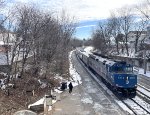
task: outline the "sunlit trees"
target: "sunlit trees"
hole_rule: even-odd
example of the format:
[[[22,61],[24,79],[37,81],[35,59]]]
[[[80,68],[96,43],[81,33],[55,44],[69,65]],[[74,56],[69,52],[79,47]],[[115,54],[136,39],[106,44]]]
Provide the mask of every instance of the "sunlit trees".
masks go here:
[[[112,37],[115,39],[115,44],[117,53],[119,56],[119,40],[118,36],[121,32],[120,25],[120,21],[116,14],[114,13],[116,12],[111,12],[111,16],[108,20],[108,23]]]
[[[98,27],[96,29],[93,33],[92,37],[93,41],[93,44],[95,48],[100,50],[102,54],[106,54],[108,51],[110,47],[110,30],[108,25],[106,21],[104,24],[104,21],[103,23],[99,23]]]
[[[27,98],[26,92],[27,88],[25,86],[31,81],[38,83],[37,79],[47,79],[47,81],[50,85],[47,86],[52,86],[52,85],[49,80],[52,79],[57,74],[69,77],[68,70],[67,72],[65,71],[69,69],[68,57],[69,47],[69,43],[75,30],[75,28],[74,19],[71,18],[67,16],[66,16],[64,12],[61,17],[57,18],[51,13],[46,13],[38,9],[31,5],[16,5],[11,11],[11,12],[8,18],[6,18],[7,23],[7,29],[6,27],[2,25],[3,29],[2,33],[3,37],[3,40],[5,44],[10,44],[11,42],[11,47],[9,51],[7,50],[5,53],[7,58],[7,62],[9,66],[10,67],[8,72],[7,73],[7,80],[6,85],[10,83],[17,85],[17,90],[16,88],[14,92],[15,94],[14,96],[20,95],[25,98]],[[25,67],[30,66],[30,71],[27,71]],[[22,92],[18,92],[19,87],[23,89]],[[31,90],[36,90],[40,87],[35,87]],[[6,91],[10,91],[6,86]],[[22,79],[18,81],[18,77]],[[57,70],[55,71],[52,70]],[[29,76],[26,75],[28,74]],[[21,84],[26,84],[24,85]]]
[[[41,65],[45,68],[46,72],[46,76],[47,76],[51,64],[54,60],[54,56],[56,58],[58,54],[62,53],[60,60],[64,58],[66,59],[68,57],[64,55],[66,55],[68,51],[67,52],[69,42],[74,32],[75,28],[74,24],[73,23],[69,18],[70,17],[65,17],[65,14],[59,19],[54,18],[51,14],[44,13],[40,11],[33,7],[25,5],[21,7],[17,7],[17,15],[16,13],[17,21],[17,25],[16,29],[17,37],[19,37],[21,41],[20,48],[21,51],[22,49],[22,54],[19,54],[23,57],[21,61],[22,63],[21,76],[23,75],[24,71],[24,67],[28,57],[33,55],[34,59],[35,70],[36,72],[34,73],[38,73],[41,63],[45,65]]]
[[[98,49],[105,50],[112,46],[113,46],[114,49],[114,45],[116,49],[117,50],[113,50],[117,53],[114,53],[119,55],[122,52],[128,56],[130,52],[132,47],[129,45],[131,40],[133,36],[130,36],[129,34],[131,31],[135,33],[136,32],[134,44],[134,49],[131,50],[136,50],[135,51],[135,54],[138,50],[138,44],[139,38],[140,38],[142,33],[145,28],[146,23],[147,24],[145,20],[136,21],[141,18],[134,14],[133,9],[130,7],[123,7],[115,11],[112,11],[111,14],[110,18],[107,19],[105,25],[100,26],[100,29],[96,29],[93,33],[93,42],[95,43],[94,47]],[[100,43],[103,44],[99,40],[99,42],[94,38],[98,38],[96,37],[102,35],[104,35],[100,38],[107,41],[102,41],[104,42],[104,44],[108,44],[106,45],[101,45],[105,47],[99,48],[98,48]],[[115,45],[111,43],[110,38],[112,37],[114,40]],[[100,35],[96,34],[99,33]],[[121,51],[120,53],[120,49]],[[103,34],[100,34],[101,33]],[[106,39],[107,37],[107,40]],[[103,48],[105,49],[102,49]],[[111,51],[111,48],[110,49]]]

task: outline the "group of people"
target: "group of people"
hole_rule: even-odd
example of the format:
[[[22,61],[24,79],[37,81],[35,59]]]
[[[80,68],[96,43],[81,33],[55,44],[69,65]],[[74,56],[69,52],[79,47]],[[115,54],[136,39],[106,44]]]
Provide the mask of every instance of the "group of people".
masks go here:
[[[67,82],[62,82],[61,84],[61,88],[60,88],[63,92],[67,87]],[[71,93],[73,88],[73,86],[71,82],[70,82],[68,86],[69,88],[69,93]]]

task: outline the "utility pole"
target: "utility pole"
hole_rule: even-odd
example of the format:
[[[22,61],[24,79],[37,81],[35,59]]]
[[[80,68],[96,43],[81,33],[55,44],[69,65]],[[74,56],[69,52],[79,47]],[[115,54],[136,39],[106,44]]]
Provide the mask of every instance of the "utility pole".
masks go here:
[[[85,46],[85,41],[86,41],[84,37],[83,42],[83,49]]]
[[[146,58],[146,46],[144,44],[144,54],[143,52],[144,56],[144,74],[146,74],[147,65]]]

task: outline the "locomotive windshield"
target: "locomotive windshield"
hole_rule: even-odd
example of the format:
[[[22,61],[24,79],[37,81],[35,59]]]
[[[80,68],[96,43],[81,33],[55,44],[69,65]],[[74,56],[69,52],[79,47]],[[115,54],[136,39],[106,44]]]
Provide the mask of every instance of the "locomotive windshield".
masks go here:
[[[134,67],[125,65],[119,64],[116,65],[111,67],[111,71],[113,72],[120,73],[132,73],[133,72],[133,68]]]
[[[133,72],[133,67],[126,67],[125,70],[127,72]]]

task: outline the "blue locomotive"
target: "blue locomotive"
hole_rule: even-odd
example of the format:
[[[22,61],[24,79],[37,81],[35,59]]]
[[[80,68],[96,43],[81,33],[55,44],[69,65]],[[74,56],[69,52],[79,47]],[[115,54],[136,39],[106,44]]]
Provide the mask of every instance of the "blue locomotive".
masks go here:
[[[103,58],[99,56],[93,54],[89,54],[89,53],[83,51],[77,50],[76,53],[81,60],[83,61],[86,66],[95,71],[98,75],[102,77],[103,80],[115,91],[120,94],[124,96],[133,97],[136,95],[137,81],[137,74],[136,76],[133,72],[133,66],[130,64],[125,63],[127,62],[121,61],[116,61],[109,59]]]

